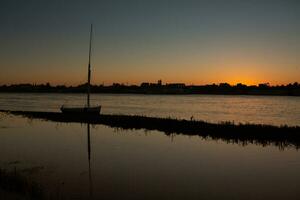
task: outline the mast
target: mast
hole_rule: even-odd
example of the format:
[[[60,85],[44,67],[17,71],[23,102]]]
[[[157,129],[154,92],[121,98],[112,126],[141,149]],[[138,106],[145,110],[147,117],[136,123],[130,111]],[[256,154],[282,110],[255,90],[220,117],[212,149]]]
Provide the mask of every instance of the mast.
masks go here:
[[[90,88],[91,72],[91,52],[92,48],[91,50],[92,46],[92,32],[93,28],[91,23],[90,36],[89,51],[89,55],[88,70],[88,76],[87,91],[87,106],[89,109],[90,105]]]

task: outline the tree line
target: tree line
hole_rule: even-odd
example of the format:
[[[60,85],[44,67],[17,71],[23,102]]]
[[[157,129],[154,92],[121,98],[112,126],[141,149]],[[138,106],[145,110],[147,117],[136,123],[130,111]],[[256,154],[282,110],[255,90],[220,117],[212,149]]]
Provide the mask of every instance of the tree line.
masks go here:
[[[263,83],[261,84],[248,86],[244,84],[240,83],[235,85],[231,85],[227,83],[214,84],[202,85],[186,85],[182,83],[172,83],[163,85],[160,83],[143,83],[139,85],[129,85],[117,83],[110,85],[91,85],[91,93],[125,93],[148,94],[219,94],[224,95],[228,94],[233,95],[275,95],[296,96],[300,96],[300,84],[296,82],[285,85],[280,85],[272,86],[268,83]],[[39,84],[33,84],[25,83],[27,84],[22,84],[0,85],[0,92],[4,92],[41,93],[85,93],[87,90],[86,84],[82,84],[75,86],[56,85],[56,86],[49,84],[51,83]]]

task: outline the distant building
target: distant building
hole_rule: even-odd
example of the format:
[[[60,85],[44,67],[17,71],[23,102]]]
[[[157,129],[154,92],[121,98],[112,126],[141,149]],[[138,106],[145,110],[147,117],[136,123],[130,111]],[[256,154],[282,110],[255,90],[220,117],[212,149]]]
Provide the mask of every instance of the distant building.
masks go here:
[[[231,87],[230,84],[226,83],[221,83],[220,82],[219,87]]]
[[[239,84],[236,84],[236,87],[240,89],[248,88],[247,87],[247,85],[241,83],[237,83]]]
[[[271,85],[268,83],[261,83],[260,85],[259,83],[259,88],[267,88]]]
[[[144,83],[141,83],[140,87],[149,87],[151,85],[147,82],[142,82]]]
[[[158,86],[162,86],[162,80],[158,80],[157,84]]]
[[[185,84],[183,83],[169,83],[171,84],[166,84],[167,87],[172,88],[184,88],[185,86]]]
[[[153,83],[145,82],[141,83],[140,87],[158,87],[162,86],[162,81],[160,80],[158,80],[157,83]]]

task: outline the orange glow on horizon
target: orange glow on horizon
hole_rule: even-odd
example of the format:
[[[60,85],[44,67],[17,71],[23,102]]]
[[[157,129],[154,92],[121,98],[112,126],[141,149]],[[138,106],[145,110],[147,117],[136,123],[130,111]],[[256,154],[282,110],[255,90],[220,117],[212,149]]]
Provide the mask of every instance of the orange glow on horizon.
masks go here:
[[[184,83],[187,85],[205,85],[214,84],[227,83],[231,85],[235,85],[239,83],[244,84],[248,86],[253,85],[257,85],[261,83],[268,83],[271,85],[286,85],[290,83],[299,82],[299,80],[287,81],[277,81],[265,79],[248,77],[249,76],[233,76],[231,77],[221,78],[203,80],[197,77],[193,78],[185,79],[182,78],[178,79],[167,79],[159,78],[155,79],[151,78],[147,79],[116,79],[116,81],[112,81],[108,79],[103,80],[96,78],[92,78],[92,85],[111,85],[114,83],[118,83],[126,85],[139,85],[144,82],[155,83],[159,80],[162,80],[163,84],[170,83]],[[20,79],[9,81],[5,81],[5,79],[1,79],[0,85],[23,84],[23,83],[36,84],[45,84],[49,82],[52,86],[61,85],[72,86],[76,86],[85,83],[84,77],[76,79],[77,80],[66,78],[62,79],[66,81],[61,81],[61,79],[57,78],[50,79],[50,77],[45,78],[35,79],[34,80],[30,79]]]

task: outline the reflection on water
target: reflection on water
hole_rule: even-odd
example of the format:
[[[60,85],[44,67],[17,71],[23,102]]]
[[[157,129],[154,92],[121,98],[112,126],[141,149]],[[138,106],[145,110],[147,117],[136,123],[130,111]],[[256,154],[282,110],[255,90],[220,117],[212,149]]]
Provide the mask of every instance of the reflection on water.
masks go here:
[[[118,114],[131,114],[166,117],[191,119],[192,115],[194,119],[199,119],[211,122],[229,121],[242,122],[247,122],[259,124],[270,124],[279,125],[283,124],[292,125],[300,125],[300,97],[266,96],[219,95],[157,95],[113,94],[95,94],[91,96],[93,103],[102,105],[102,112],[107,114],[111,113]],[[36,111],[57,111],[62,103],[66,105],[84,105],[86,98],[85,94],[8,94],[0,93],[0,109]]]
[[[31,174],[46,190],[47,197],[54,199],[167,199],[298,199],[300,193],[299,188],[300,176],[299,172],[300,164],[299,152],[294,149],[286,149],[280,152],[277,147],[263,147],[252,144],[243,147],[239,145],[213,140],[204,140],[200,137],[178,135],[170,137],[158,131],[126,130],[117,130],[101,125],[55,123],[51,122],[35,120],[29,121],[24,118],[1,115],[0,126],[5,128],[0,128],[0,164],[3,168],[16,166],[21,170],[41,166]]]
[[[88,156],[88,160],[89,176],[89,194],[90,198],[92,198],[93,190],[92,178],[91,165],[91,159],[90,161],[91,155],[91,149],[90,134],[90,124],[87,124],[87,142]]]

